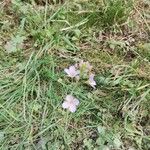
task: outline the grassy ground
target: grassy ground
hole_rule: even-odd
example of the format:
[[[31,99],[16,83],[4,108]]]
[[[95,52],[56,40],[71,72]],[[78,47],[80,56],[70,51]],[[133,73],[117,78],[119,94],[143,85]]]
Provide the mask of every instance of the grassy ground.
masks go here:
[[[0,149],[5,150],[14,149],[21,150],[30,150],[34,149],[43,150],[76,150],[74,149],[83,150],[146,150],[150,149],[150,67],[150,4],[149,0],[96,0],[92,1],[84,0],[76,0],[52,3],[40,0],[35,1],[29,0],[2,0],[0,3]],[[95,90],[81,83],[77,86],[64,74],[64,69],[80,60],[89,61],[93,66],[93,71],[95,72],[97,85]],[[79,99],[80,103],[75,113],[71,113],[61,108],[66,95],[71,93]]]

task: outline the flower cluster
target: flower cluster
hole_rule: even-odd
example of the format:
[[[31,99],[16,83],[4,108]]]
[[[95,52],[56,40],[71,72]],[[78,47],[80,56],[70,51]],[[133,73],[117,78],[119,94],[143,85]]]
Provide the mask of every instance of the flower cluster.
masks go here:
[[[94,74],[92,72],[92,66],[88,63],[90,62],[84,62],[83,60],[78,64],[74,64],[76,65],[71,66],[68,68],[64,69],[64,70],[69,77],[78,79],[79,81],[79,79],[88,80],[84,83],[86,83],[92,87],[95,88],[96,84],[95,80],[94,79]]]
[[[84,62],[83,60],[81,61],[77,64],[73,65],[68,68],[65,68],[64,70],[68,77],[73,78],[71,79],[76,78],[78,81],[82,79],[82,80],[86,82],[85,83],[89,85],[95,89],[96,83],[95,79],[94,81],[94,76],[95,76],[92,72],[92,67],[89,62]],[[62,108],[67,109],[71,112],[75,112],[77,108],[77,107],[79,104],[79,100],[73,96],[71,95],[67,95],[64,102],[63,101]]]

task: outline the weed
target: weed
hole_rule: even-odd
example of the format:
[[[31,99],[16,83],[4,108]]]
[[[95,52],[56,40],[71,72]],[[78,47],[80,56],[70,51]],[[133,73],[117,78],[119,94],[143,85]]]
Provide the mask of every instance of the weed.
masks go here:
[[[149,2],[144,0],[133,1],[119,0],[115,0],[75,1],[64,1],[64,3],[49,3],[52,1],[45,1],[41,0],[35,1],[12,0],[11,3],[4,1],[0,2],[0,104],[0,149],[46,149],[53,150],[62,149],[66,150],[79,149],[99,150],[104,149],[133,149],[146,150],[150,149],[149,107],[150,92],[149,49]],[[95,72],[95,78],[91,77],[89,82],[95,89],[85,84],[83,80],[88,81],[87,75],[77,87],[75,81],[67,77],[64,71],[71,64],[79,62],[79,60],[89,61]],[[80,100],[80,102],[75,113],[70,113],[62,108],[62,104],[66,96],[71,93],[76,98]]]

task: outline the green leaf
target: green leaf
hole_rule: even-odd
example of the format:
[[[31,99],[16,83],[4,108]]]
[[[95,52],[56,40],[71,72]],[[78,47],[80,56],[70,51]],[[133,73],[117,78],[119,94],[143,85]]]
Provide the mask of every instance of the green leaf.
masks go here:
[[[114,141],[113,142],[116,149],[119,149],[121,147],[122,143],[120,139],[118,138],[120,137],[115,137]]]
[[[36,113],[42,106],[40,104],[36,103],[35,105],[34,103],[33,109]]]
[[[100,137],[96,140],[97,145],[102,146],[104,145],[106,140],[104,138]]]
[[[106,130],[107,129],[103,126],[98,126],[97,130],[98,128],[98,133],[102,135],[104,135]]]
[[[16,52],[18,50],[22,49],[23,45],[23,40],[24,42],[25,38],[26,37],[22,36],[17,35],[16,37],[12,37],[10,41],[7,42],[5,46],[5,50],[9,53]]]
[[[0,132],[0,141],[1,143],[4,139],[4,132]]]

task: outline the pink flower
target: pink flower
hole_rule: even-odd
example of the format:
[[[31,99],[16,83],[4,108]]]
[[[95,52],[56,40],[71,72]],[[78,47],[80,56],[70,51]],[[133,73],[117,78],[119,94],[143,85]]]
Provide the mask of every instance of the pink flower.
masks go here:
[[[90,74],[88,82],[89,86],[90,84],[95,90],[96,82],[94,79],[95,74],[94,76],[94,74]]]
[[[85,63],[82,59],[79,64],[79,67],[85,70],[86,71],[91,71],[92,69],[92,67],[88,61],[86,62]]]
[[[89,72],[91,72],[92,68],[92,66],[88,63],[90,62],[84,62],[82,59],[79,64],[80,71],[80,75],[83,79],[87,79],[88,77]]]
[[[79,100],[74,97],[71,95],[67,95],[64,102],[63,102],[62,106],[64,109],[68,109],[69,111],[73,113],[74,112],[75,112],[77,108],[76,108],[79,104]]]
[[[70,66],[68,70],[67,68],[63,70],[68,74],[69,77],[73,78],[79,75],[79,70],[76,70],[75,66]]]

